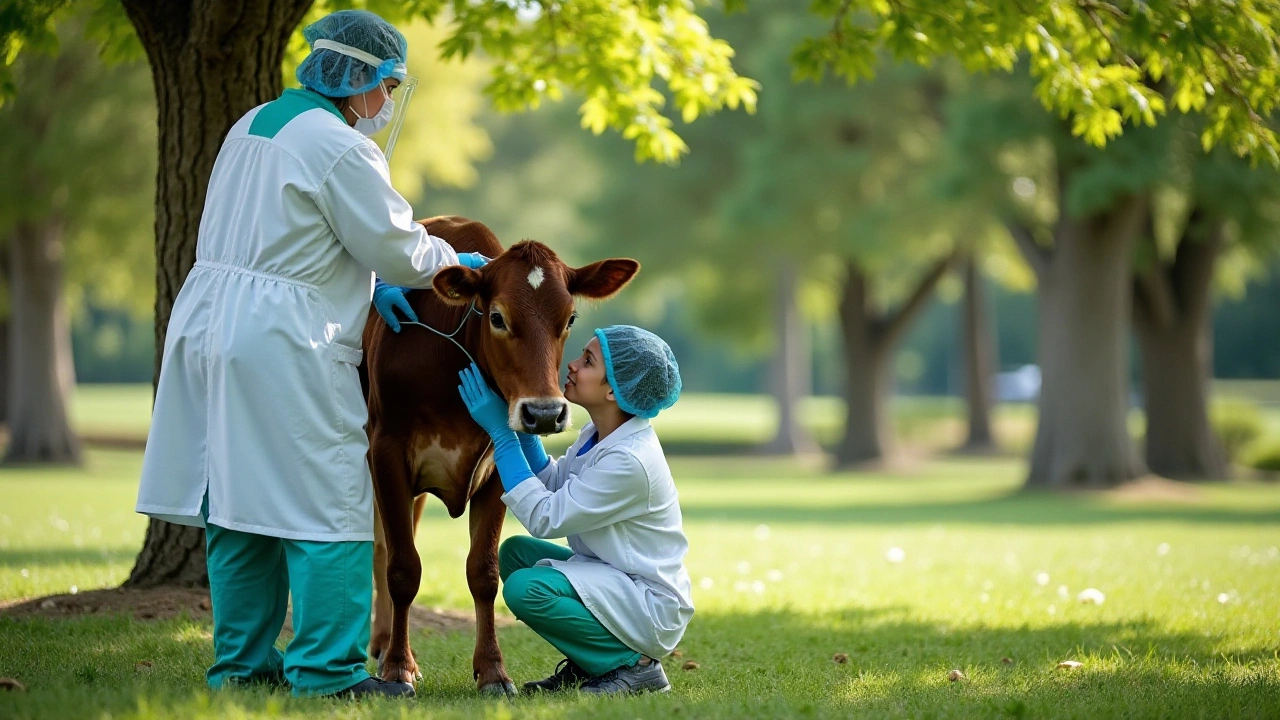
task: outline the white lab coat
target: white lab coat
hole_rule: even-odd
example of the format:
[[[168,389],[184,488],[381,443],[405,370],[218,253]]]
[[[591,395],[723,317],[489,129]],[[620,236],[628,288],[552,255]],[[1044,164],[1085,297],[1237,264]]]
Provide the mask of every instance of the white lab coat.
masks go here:
[[[551,566],[566,575],[590,612],[615,636],[633,650],[658,659],[670,653],[680,640],[694,612],[689,577],[683,563],[688,550],[676,488],[656,434],[646,419],[632,418],[579,458],[578,451],[595,433],[595,426],[589,423],[566,454],[504,495],[503,500],[532,536],[544,539],[566,537],[574,554],[568,561],[542,560],[537,564]]]
[[[366,409],[357,373],[363,332],[370,305],[373,271],[392,284],[428,288],[437,269],[458,263],[454,250],[413,221],[411,206],[391,187],[386,160],[376,145],[350,127],[319,96],[291,91],[298,113],[270,138],[249,133],[255,117],[266,105],[253,109],[232,127],[216,159],[200,224],[195,263],[175,301],[169,323],[136,510],[174,523],[202,526],[201,505],[207,490],[209,522],[224,528],[290,539],[321,541],[373,541],[373,491],[367,462]]]

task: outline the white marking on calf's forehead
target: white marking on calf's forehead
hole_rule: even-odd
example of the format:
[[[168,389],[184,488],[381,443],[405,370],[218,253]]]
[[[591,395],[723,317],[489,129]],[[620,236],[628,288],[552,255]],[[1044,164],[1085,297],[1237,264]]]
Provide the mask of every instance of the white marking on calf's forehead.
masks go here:
[[[539,266],[535,266],[530,272],[527,279],[531,286],[536,290],[543,283],[545,276],[543,269]]]

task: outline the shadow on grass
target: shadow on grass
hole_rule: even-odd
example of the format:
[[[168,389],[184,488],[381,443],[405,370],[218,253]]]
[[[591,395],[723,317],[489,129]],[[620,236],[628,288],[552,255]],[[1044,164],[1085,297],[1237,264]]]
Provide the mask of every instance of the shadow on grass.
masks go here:
[[[1208,524],[1240,524],[1253,525],[1280,524],[1280,510],[1248,511],[1190,505],[1151,505],[1133,506],[1104,503],[1092,498],[1019,491],[998,497],[942,503],[896,504],[856,504],[813,506],[683,504],[682,511],[685,521],[722,521],[746,523],[806,523],[876,525],[895,525],[917,523],[959,523],[1042,526],[1161,521]]]
[[[1153,620],[1092,624],[1068,623],[1047,627],[948,626],[912,620],[906,609],[846,610],[811,614],[786,611],[699,614],[681,646],[683,657],[666,661],[675,689],[671,695],[602,702],[576,695],[516,699],[507,709],[516,717],[702,717],[867,716],[875,717],[1008,716],[1273,716],[1280,677],[1276,647],[1228,647],[1196,630],[1174,631]],[[373,702],[349,710],[260,690],[207,694],[201,676],[211,654],[206,625],[191,622],[137,623],[119,619],[95,618],[67,622],[0,619],[0,674],[17,676],[31,692],[0,698],[0,714],[11,718],[88,716],[185,717],[344,715],[462,717],[499,713],[495,701],[477,697],[470,676],[471,634],[466,632],[417,634],[413,642],[426,676],[416,700],[401,704]],[[522,625],[499,631],[510,670],[518,683],[545,674],[557,660],[555,652]],[[1056,664],[1066,658],[1084,662],[1079,670],[1058,670]],[[945,677],[951,668],[962,668],[968,679],[953,684]],[[700,663],[696,671],[679,670],[686,660]],[[847,664],[832,662],[834,653],[848,653]]]
[[[132,562],[138,554],[138,548],[36,548],[8,549],[0,552],[0,568],[21,568],[41,566],[53,566],[65,564],[101,565],[105,563],[121,563]]]

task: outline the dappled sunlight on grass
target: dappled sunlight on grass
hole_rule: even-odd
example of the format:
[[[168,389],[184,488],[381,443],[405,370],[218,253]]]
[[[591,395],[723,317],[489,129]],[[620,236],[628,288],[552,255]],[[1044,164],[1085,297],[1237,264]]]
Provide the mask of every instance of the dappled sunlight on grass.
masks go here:
[[[469,632],[417,632],[412,641],[426,674],[415,703],[341,706],[342,717],[438,716],[617,717],[923,716],[1153,715],[1178,707],[1194,715],[1267,715],[1280,689],[1280,547],[1280,492],[1272,486],[1244,482],[1202,486],[1192,499],[1173,502],[1095,495],[1068,496],[1021,492],[1022,464],[1006,459],[951,458],[920,463],[914,470],[827,475],[819,467],[767,458],[676,458],[671,462],[682,497],[697,614],[680,648],[683,657],[666,661],[676,693],[609,704],[575,696],[498,704],[476,697],[470,670],[473,638]],[[0,620],[0,673],[18,676],[32,691],[12,700],[16,716],[65,716],[71,706],[117,717],[304,717],[317,705],[261,690],[210,695],[201,688],[212,648],[207,623],[180,619],[144,623],[124,618],[90,617],[74,620]],[[138,454],[92,453],[88,472],[0,471],[0,599],[118,583],[126,576],[146,523],[132,513]],[[419,605],[470,609],[464,569],[469,530],[431,501],[417,538],[424,565]],[[520,682],[549,674],[559,658],[553,649],[519,623],[498,630],[510,672]],[[1086,587],[1103,593],[1101,605],[1077,600]],[[1066,658],[1083,663],[1076,671],[1056,668]],[[951,669],[961,669],[967,679],[949,682]],[[508,518],[505,535],[524,532]],[[680,670],[686,659],[699,663],[697,670]]]

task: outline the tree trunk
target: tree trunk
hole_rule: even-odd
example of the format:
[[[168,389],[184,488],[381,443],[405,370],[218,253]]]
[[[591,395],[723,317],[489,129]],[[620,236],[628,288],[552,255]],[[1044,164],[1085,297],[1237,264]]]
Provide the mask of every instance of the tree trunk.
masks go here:
[[[800,401],[811,392],[811,376],[808,341],[798,302],[798,273],[794,263],[784,261],[779,270],[775,322],[775,351],[771,369],[771,390],[778,408],[778,428],[774,438],[764,446],[765,453],[783,455],[810,455],[822,452],[817,443],[800,421]]]
[[[70,426],[68,408],[71,393],[74,389],[74,368],[71,353],[70,331],[63,295],[63,225],[59,219],[53,218],[38,224],[20,223],[12,235],[10,284],[12,299],[9,346],[10,441],[4,457],[4,464],[52,463],[61,464],[79,464],[82,459],[81,442]]]
[[[11,302],[6,314],[0,321],[0,426],[7,426],[9,414],[9,379],[10,347],[9,338],[10,326],[9,319],[12,315]],[[7,244],[0,245],[0,282],[4,282],[6,286],[5,293],[10,296],[12,291],[7,288],[10,273],[9,252]]]
[[[1063,216],[1058,222],[1051,251],[1035,245],[1026,231],[1013,233],[1039,276],[1039,316],[1038,353],[1043,381],[1038,404],[1039,419],[1026,486],[1031,487],[1064,488],[1099,488],[1116,486],[1143,474],[1143,466],[1132,446],[1126,423],[1128,403],[1128,339],[1132,277],[1132,257],[1147,205],[1145,196],[1119,199],[1110,210],[1080,219]]]
[[[313,0],[122,0],[149,59],[157,97],[159,145],[156,208],[155,379],[159,374],[166,331],[174,299],[194,263],[197,235],[206,189],[217,153],[228,130],[249,109],[278,97],[282,90],[281,66],[289,37]],[[202,530],[151,520],[142,549],[126,585],[206,584]]]
[[[1142,356],[1142,383],[1147,422],[1145,450],[1147,464],[1151,471],[1175,479],[1223,479],[1230,475],[1229,461],[1211,426],[1207,409],[1212,359],[1210,288],[1216,262],[1223,242],[1223,223],[1209,221],[1200,213],[1193,213],[1171,264],[1156,260],[1154,267],[1136,276],[1133,321]],[[1149,234],[1143,240],[1150,243],[1154,258],[1154,239]]]
[[[923,309],[937,284],[952,263],[952,257],[937,262],[918,282],[912,295],[895,311],[883,314],[874,307],[869,277],[855,260],[848,261],[846,278],[840,303],[841,327],[844,345],[846,380],[844,390],[846,405],[846,422],[844,434],[836,452],[837,466],[846,467],[885,459],[891,449],[891,430],[886,408],[892,386],[891,361],[894,350],[904,334]]]
[[[996,446],[991,424],[992,392],[991,384],[996,365],[994,357],[996,350],[991,328],[990,311],[986,302],[982,276],[977,257],[971,253],[966,259],[964,269],[965,296],[962,304],[963,348],[965,371],[965,391],[968,416],[968,434],[962,450],[970,452],[991,452]]]
[[[0,426],[7,427],[9,415],[9,382],[10,344],[9,340],[10,324],[8,319],[0,320]]]

